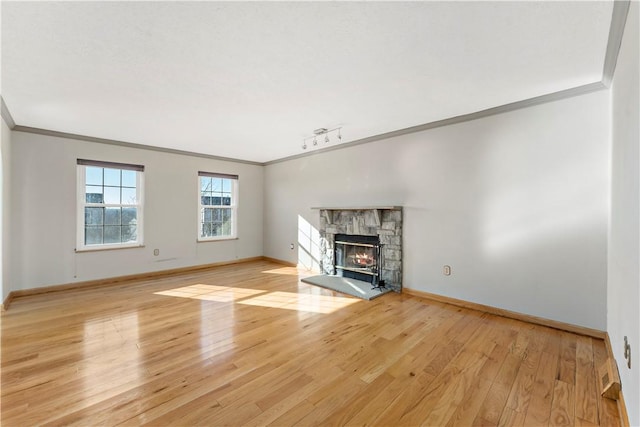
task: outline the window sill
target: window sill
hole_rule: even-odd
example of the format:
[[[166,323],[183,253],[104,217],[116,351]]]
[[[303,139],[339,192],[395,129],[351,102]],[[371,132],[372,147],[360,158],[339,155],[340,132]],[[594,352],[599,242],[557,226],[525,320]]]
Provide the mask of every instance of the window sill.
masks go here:
[[[238,240],[238,237],[221,237],[223,238],[205,239],[197,239],[197,243],[202,243],[217,242],[234,240]]]
[[[97,247],[85,248],[79,249],[75,249],[75,253],[98,252],[104,251],[119,250],[128,249],[143,248],[146,246],[144,245],[139,245],[134,245],[119,246]]]

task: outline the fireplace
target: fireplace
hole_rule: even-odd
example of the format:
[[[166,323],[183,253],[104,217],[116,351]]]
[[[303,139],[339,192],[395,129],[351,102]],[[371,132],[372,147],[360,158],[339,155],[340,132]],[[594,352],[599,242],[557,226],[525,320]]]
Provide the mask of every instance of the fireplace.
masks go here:
[[[378,236],[371,236],[340,234],[334,235],[334,264],[336,275],[355,279],[372,283],[375,286],[384,286],[380,281],[380,269],[382,265],[381,253],[381,245]]]
[[[375,286],[381,285],[397,292],[402,292],[402,206],[382,206],[380,207],[340,207],[332,208],[322,207],[314,208],[320,211],[319,233],[320,237],[320,269],[323,274],[348,277],[371,283]]]

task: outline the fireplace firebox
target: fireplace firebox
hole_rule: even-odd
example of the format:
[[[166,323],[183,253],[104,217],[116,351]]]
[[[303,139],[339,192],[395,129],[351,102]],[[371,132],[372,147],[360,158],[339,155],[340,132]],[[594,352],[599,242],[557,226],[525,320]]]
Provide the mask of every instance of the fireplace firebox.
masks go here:
[[[380,280],[380,269],[382,265],[382,245],[379,240],[378,236],[353,235],[345,234],[336,234],[334,242],[335,255],[334,253],[335,270],[336,274],[343,277],[347,277],[371,283],[375,287],[384,287],[384,282]]]

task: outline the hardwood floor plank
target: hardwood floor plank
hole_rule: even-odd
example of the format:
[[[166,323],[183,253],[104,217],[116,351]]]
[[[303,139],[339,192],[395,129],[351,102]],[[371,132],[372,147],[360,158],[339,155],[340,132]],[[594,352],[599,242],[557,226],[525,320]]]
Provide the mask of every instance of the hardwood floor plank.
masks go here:
[[[341,383],[345,380],[341,379],[340,383],[331,386],[332,394],[340,397],[342,401],[342,405],[329,414],[326,414],[324,418],[318,417],[314,418],[319,425],[345,425],[359,412],[382,390],[386,390],[395,379],[390,375],[381,375],[365,387],[371,391],[368,393],[360,393],[345,397],[338,391]]]
[[[381,426],[398,424],[399,420],[405,418],[416,406],[420,404],[420,400],[428,393],[429,388],[435,379],[435,376],[424,372],[418,372],[415,376],[414,380],[408,383],[406,387],[390,402],[386,404],[384,408],[379,408],[379,414],[375,421],[376,424]],[[406,421],[405,425],[410,425]]]
[[[543,351],[540,356],[540,360],[531,391],[531,400],[526,412],[524,425],[528,426],[532,426],[548,425],[553,397],[553,392],[556,378],[558,358],[556,355]],[[546,345],[544,348],[549,349]]]
[[[491,382],[479,376],[478,376],[475,383],[469,388],[465,397],[452,414],[446,426],[450,427],[457,426],[462,427],[472,425],[478,414],[481,406],[491,386]]]
[[[521,414],[526,414],[531,398],[534,381],[539,365],[541,353],[537,351],[532,351],[526,349],[520,354],[523,359],[512,387],[511,392],[507,400],[506,407]]]
[[[408,377],[404,378],[397,378],[386,388],[382,390],[370,400],[356,413],[349,420],[347,425],[367,425],[378,424],[377,420],[380,416],[379,408],[386,406],[395,399],[398,395],[415,381],[419,381],[421,380],[414,377]]]
[[[126,281],[107,286],[17,297],[1,316],[0,423],[4,426],[49,425],[250,425],[409,425],[620,425],[615,402],[598,396],[595,369],[607,358],[603,341],[409,295],[389,294],[368,302],[300,282],[307,272],[261,260],[182,274]]]
[[[315,409],[314,405],[307,401],[308,400],[304,400],[299,403],[279,416],[269,423],[263,425],[267,425],[275,427],[282,426],[291,426],[296,424]]]
[[[397,422],[401,424],[410,425],[415,425],[422,424],[428,416],[435,408],[440,400],[441,396],[449,393],[454,384],[462,378],[461,374],[465,368],[461,367],[469,367],[474,361],[479,363],[473,366],[479,370],[484,362],[484,360],[478,361],[478,354],[470,350],[463,349],[443,369],[428,385],[423,393],[416,399],[411,399],[412,403],[407,409]]]
[[[380,352],[384,352],[384,359],[381,364],[380,360],[365,363],[360,377],[365,383],[370,383],[378,376],[385,372],[389,367],[393,365],[405,354],[419,343],[424,335],[425,325],[423,322],[418,322],[407,329],[393,339],[385,343],[384,347],[375,349]]]
[[[509,407],[505,407],[497,426],[522,426],[524,423],[525,414],[514,409]]]
[[[536,427],[549,425],[553,400],[552,394],[541,396],[542,395],[533,394],[522,425],[529,427]]]
[[[307,401],[313,405],[312,410],[299,420],[296,424],[304,424],[314,420],[319,420],[329,416],[353,397],[359,395],[368,385],[357,377],[347,373],[343,373],[342,375],[330,377],[325,375],[320,381],[315,381],[315,385],[309,394],[297,393],[298,396],[304,395]],[[382,382],[388,377],[386,375]]]
[[[576,360],[575,405],[575,418],[580,419],[583,425],[585,421],[594,424],[598,424],[598,396],[595,367],[593,361],[592,339],[588,337],[577,337]]]
[[[576,340],[577,336],[569,333],[563,332],[562,335],[561,345],[559,358],[557,379],[568,384],[575,384],[576,357]]]
[[[490,425],[497,426],[500,419],[510,392],[510,387],[502,383],[494,382],[491,386],[487,395],[481,406],[481,409],[474,421],[473,425]]]
[[[580,427],[591,427],[598,426],[598,424],[593,423],[589,421],[576,417],[575,422],[575,426]]]
[[[549,426],[570,426],[574,425],[575,412],[574,411],[574,386],[561,380],[556,380],[554,387],[552,405]]]
[[[445,390],[433,409],[421,424],[426,426],[441,425],[446,425],[456,410],[462,402],[467,392],[473,386],[474,380],[488,358],[483,355],[477,354],[468,362],[464,362],[464,366],[458,366],[461,370],[457,375],[456,380]]]
[[[557,370],[558,360],[557,356],[546,352],[542,352],[539,367],[536,374],[535,381],[531,394],[542,397],[552,397],[555,384]]]
[[[505,357],[499,372],[495,379],[483,404],[482,409],[478,416],[481,419],[494,425],[498,424],[508,399],[514,382],[519,369],[522,362],[521,355],[516,354],[509,352]]]
[[[501,368],[505,358],[509,352],[510,345],[517,336],[517,332],[510,330],[501,330],[497,328],[492,331],[490,339],[495,343],[495,346],[489,355],[489,359],[479,374],[479,375],[492,382],[497,376]],[[495,321],[500,322],[499,318],[496,318]]]
[[[423,370],[424,372],[433,376],[439,375],[457,354],[461,351],[464,346],[464,344],[456,340],[454,340],[447,343],[442,343],[437,355]]]

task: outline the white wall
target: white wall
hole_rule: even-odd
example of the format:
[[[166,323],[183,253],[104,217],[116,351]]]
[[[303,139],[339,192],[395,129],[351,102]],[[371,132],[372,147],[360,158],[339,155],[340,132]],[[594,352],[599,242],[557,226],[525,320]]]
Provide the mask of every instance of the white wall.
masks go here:
[[[411,288],[602,330],[606,328],[607,229],[609,202],[609,99],[606,90],[594,93],[459,124],[269,165],[265,169],[265,256],[297,262],[297,251],[289,250],[289,244],[296,241],[298,214],[317,228],[319,212],[309,209],[314,206],[404,205],[404,287]],[[441,275],[444,263],[452,266],[453,274],[448,277]]]
[[[639,19],[640,9],[637,2],[632,2],[626,24],[611,91],[612,119],[612,188],[610,237],[609,244],[608,305],[607,326],[622,382],[623,391],[631,425],[640,426],[640,239],[640,48]],[[627,367],[623,352],[623,336],[629,337],[631,347],[632,369]]]
[[[11,199],[12,230],[11,261],[11,284],[14,289],[24,289],[232,260],[263,255],[263,224],[262,220],[263,198],[263,167],[259,166],[180,155],[17,132],[12,132],[13,143],[11,156],[13,193]],[[145,167],[144,248],[75,253],[76,231],[76,158],[141,164]],[[235,174],[239,174],[239,239],[228,241],[197,243],[197,174],[198,170]],[[157,248],[161,254],[155,258],[152,251]]]
[[[0,284],[2,303],[7,297],[11,290],[9,278],[10,272],[10,263],[8,257],[10,253],[9,243],[10,241],[10,205],[11,183],[10,178],[11,164],[10,160],[11,148],[11,132],[8,126],[2,118],[1,122],[0,155],[1,159],[0,188],[1,194],[0,201],[1,205],[0,210],[0,239],[3,243],[0,246]]]

